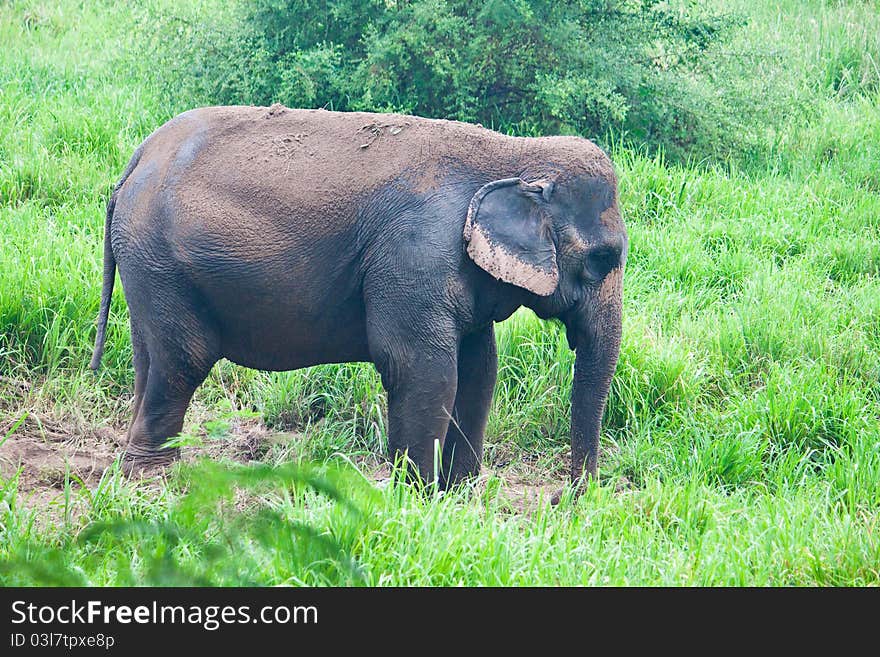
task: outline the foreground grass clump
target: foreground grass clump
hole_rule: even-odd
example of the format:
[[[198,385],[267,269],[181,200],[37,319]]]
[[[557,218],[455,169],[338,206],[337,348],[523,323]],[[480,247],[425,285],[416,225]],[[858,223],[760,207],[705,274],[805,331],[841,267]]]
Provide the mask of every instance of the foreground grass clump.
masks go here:
[[[870,531],[865,532],[866,514],[843,511],[820,485],[792,486],[773,499],[746,490],[727,494],[710,484],[695,482],[673,487],[652,480],[640,490],[620,496],[613,488],[593,486],[575,503],[566,498],[559,507],[536,506],[528,516],[515,513],[502,493],[503,481],[493,477],[480,486],[438,497],[393,481],[379,491],[350,468],[319,472],[299,465],[222,467],[203,463],[183,469],[162,486],[159,495],[134,490],[111,470],[88,508],[89,524],[68,520],[53,540],[47,541],[46,528],[25,520],[27,512],[15,508],[14,481],[8,482],[2,521],[8,540],[0,571],[2,585],[45,584],[80,585],[134,584],[139,585],[471,585],[640,584],[861,585],[877,582],[880,551]]]
[[[539,497],[565,478],[572,360],[562,328],[521,311],[497,328],[500,370],[489,427],[485,475],[478,484],[441,496],[373,482],[386,438],[384,396],[372,365],[352,364],[270,375],[220,363],[197,395],[182,441],[219,445],[212,464],[189,461],[161,481],[127,482],[112,462],[128,418],[132,376],[127,314],[121,289],[114,298],[103,369],[96,377],[87,370],[99,297],[103,212],[111,188],[138,142],[190,101],[179,97],[172,105],[142,61],[130,58],[132,14],[101,4],[15,2],[0,8],[0,52],[0,584],[780,584],[862,585],[880,583],[880,148],[880,88],[867,61],[879,61],[875,8],[814,2],[742,3],[750,21],[736,39],[743,49],[779,42],[779,59],[762,58],[761,84],[792,103],[786,122],[753,125],[763,155],[746,167],[723,162],[682,163],[619,146],[613,151],[631,243],[626,275],[623,346],[605,418],[600,481],[580,499],[551,510]],[[214,3],[200,2],[179,10],[221,16]],[[750,83],[752,73],[728,71],[730,85]],[[805,77],[787,74],[800,57]]]

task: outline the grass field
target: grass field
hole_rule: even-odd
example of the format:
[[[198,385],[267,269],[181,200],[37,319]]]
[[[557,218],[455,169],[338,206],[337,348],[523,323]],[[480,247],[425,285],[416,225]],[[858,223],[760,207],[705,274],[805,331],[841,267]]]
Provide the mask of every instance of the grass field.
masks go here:
[[[138,142],[187,104],[160,91],[147,61],[131,57],[138,47],[130,22],[144,10],[59,0],[0,4],[0,584],[174,584],[554,585],[559,584],[719,585],[863,585],[880,583],[880,12],[872,3],[782,2],[722,4],[749,17],[729,49],[754,52],[773,42],[772,54],[742,62],[742,85],[753,81],[791,103],[775,125],[754,127],[764,155],[741,161],[674,163],[631,147],[613,147],[631,245],[625,280],[624,343],[605,418],[600,480],[579,499],[551,509],[545,499],[567,472],[568,404],[573,362],[561,328],[522,310],[498,327],[500,371],[490,422],[484,475],[475,485],[444,496],[423,495],[384,477],[385,399],[372,365],[352,364],[271,375],[220,363],[197,395],[181,442],[190,446],[184,463],[162,480],[130,482],[113,465],[128,417],[133,376],[125,299],[117,285],[103,370],[96,377],[87,368],[99,298],[104,208],[110,191]],[[179,11],[212,11],[211,2]]]

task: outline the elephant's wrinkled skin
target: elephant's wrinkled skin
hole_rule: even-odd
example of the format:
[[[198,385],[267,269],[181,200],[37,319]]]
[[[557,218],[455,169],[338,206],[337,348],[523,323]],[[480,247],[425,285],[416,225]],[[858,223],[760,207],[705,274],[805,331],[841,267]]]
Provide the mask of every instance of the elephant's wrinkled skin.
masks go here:
[[[191,396],[219,358],[264,370],[288,370],[322,363],[373,361],[388,393],[389,446],[393,456],[406,453],[425,481],[434,479],[434,444],[442,446],[441,486],[480,472],[483,437],[497,369],[493,326],[524,304],[543,318],[558,317],[565,323],[570,346],[577,349],[572,400],[572,476],[596,475],[600,422],[620,347],[622,278],[628,240],[618,209],[615,175],[608,157],[589,141],[574,137],[516,138],[464,123],[397,115],[298,110],[275,107],[208,107],[186,112],[159,128],[137,149],[109,203],[106,221],[104,283],[93,367],[100,363],[115,266],[119,271],[130,311],[135,379],[133,418],[125,457],[128,467],[171,461],[177,453],[160,445],[180,431]]]

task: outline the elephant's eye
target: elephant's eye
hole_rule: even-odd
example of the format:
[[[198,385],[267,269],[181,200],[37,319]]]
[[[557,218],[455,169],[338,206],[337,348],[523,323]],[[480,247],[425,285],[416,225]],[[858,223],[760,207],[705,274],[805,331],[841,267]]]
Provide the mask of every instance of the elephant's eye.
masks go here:
[[[591,278],[598,280],[604,279],[605,276],[620,263],[622,248],[622,244],[607,244],[592,249],[588,255],[586,263],[586,271]]]

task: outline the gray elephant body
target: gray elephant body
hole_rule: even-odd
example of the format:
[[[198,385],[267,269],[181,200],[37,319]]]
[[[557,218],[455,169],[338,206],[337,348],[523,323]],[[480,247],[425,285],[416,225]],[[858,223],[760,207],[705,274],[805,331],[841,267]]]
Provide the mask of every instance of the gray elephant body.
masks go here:
[[[406,454],[424,479],[433,477],[435,443],[443,446],[442,484],[453,483],[479,471],[483,435],[497,369],[492,325],[525,304],[542,317],[561,317],[578,352],[573,417],[573,476],[594,472],[598,427],[619,347],[621,287],[627,237],[617,209],[615,177],[608,158],[590,142],[575,137],[512,138],[469,124],[408,116],[273,108],[206,107],[179,115],[152,134],[135,153],[107,208],[104,289],[93,368],[99,364],[114,272],[118,266],[130,312],[136,378],[134,412],[126,455],[129,464],[164,462],[176,454],[160,445],[179,431],[192,394],[219,358],[265,370],[290,370],[322,363],[368,361],[375,363],[389,396],[389,446],[393,454]]]

